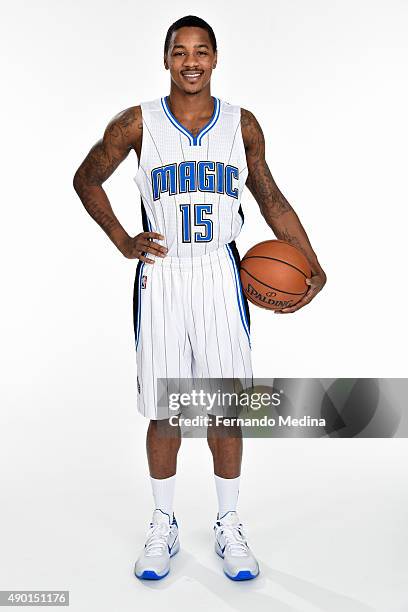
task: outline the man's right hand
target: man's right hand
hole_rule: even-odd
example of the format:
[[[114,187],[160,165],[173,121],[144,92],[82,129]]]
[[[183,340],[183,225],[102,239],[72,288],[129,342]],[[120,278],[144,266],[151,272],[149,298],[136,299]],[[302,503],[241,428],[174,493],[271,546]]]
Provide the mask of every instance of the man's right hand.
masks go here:
[[[134,237],[127,236],[118,247],[120,251],[126,258],[133,259],[138,259],[147,263],[153,264],[154,260],[147,257],[143,254],[150,253],[160,257],[165,257],[168,250],[167,248],[153,241],[153,239],[164,240],[164,236],[155,232],[143,232]]]

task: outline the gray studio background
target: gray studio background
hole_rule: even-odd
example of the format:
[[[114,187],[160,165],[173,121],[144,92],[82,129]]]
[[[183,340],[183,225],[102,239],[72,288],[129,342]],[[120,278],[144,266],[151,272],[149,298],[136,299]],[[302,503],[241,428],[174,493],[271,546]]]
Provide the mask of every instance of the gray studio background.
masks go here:
[[[112,117],[124,108],[168,93],[169,77],[162,67],[162,45],[169,24],[186,13],[197,13],[213,25],[219,44],[219,63],[213,77],[213,94],[252,110],[262,125],[267,142],[267,158],[276,181],[297,212],[328,275],[327,287],[310,306],[293,315],[277,316],[260,309],[251,308],[254,370],[257,377],[406,377],[406,143],[408,2],[397,0],[282,0],[191,3],[184,1],[146,3],[124,0],[1,2],[0,38],[2,70],[1,374],[0,589],[67,589],[74,612],[175,608],[241,610],[288,612],[403,612],[408,610],[406,542],[407,536],[407,439],[246,440],[239,509],[263,572],[251,585],[227,582],[213,550],[212,531],[216,502],[210,457],[205,440],[184,440],[180,455],[175,508],[181,528],[182,549],[166,582],[144,585],[132,577],[133,564],[144,538],[152,507],[145,455],[145,421],[136,412],[136,379],[131,299],[136,262],[125,260],[86,213],[71,187],[74,170]],[[130,233],[141,232],[139,196],[133,180],[137,160],[132,153],[106,185],[114,209]],[[237,244],[242,255],[253,243],[272,237],[248,191],[242,203],[247,220]]]

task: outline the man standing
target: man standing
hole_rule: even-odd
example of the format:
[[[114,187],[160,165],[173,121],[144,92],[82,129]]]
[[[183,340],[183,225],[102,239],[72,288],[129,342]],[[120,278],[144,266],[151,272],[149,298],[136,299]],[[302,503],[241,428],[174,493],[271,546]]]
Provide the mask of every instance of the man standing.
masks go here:
[[[167,32],[164,49],[164,64],[171,77],[170,94],[125,110],[114,117],[108,125],[101,140],[94,145],[75,174],[74,187],[86,209],[125,257],[138,260],[134,292],[134,318],[137,366],[138,410],[150,420],[147,435],[147,451],[155,508],[144,549],[135,566],[135,576],[145,579],[160,579],[168,574],[171,556],[179,550],[178,528],[173,509],[177,455],[181,440],[179,427],[170,424],[171,410],[159,403],[157,379],[252,379],[249,309],[239,281],[239,255],[234,242],[244,222],[240,201],[245,184],[250,189],[266,221],[277,237],[299,247],[309,260],[313,274],[308,291],[299,303],[279,313],[294,312],[311,301],[324,285],[326,278],[297,215],[277,187],[266,163],[264,137],[258,122],[250,112],[212,96],[210,89],[211,75],[217,64],[217,46],[213,29],[199,17],[187,16],[174,23]],[[234,580],[254,579],[259,573],[258,564],[248,545],[236,510],[239,486],[243,439],[238,432],[221,426],[208,429],[208,443],[213,456],[215,480],[219,507],[215,527],[215,550],[223,559],[225,575]],[[129,236],[114,214],[102,185],[132,150],[136,152],[139,164],[135,180],[141,193],[143,232],[134,237]]]

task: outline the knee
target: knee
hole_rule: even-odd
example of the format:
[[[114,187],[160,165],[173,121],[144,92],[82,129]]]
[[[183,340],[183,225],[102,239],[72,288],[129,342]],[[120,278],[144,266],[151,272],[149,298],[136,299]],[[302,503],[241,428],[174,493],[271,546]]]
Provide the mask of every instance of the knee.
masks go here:
[[[180,438],[180,428],[177,420],[176,424],[173,417],[173,420],[165,419],[155,420],[151,419],[149,423],[148,432],[148,437],[151,436],[158,437],[162,436],[168,438]]]

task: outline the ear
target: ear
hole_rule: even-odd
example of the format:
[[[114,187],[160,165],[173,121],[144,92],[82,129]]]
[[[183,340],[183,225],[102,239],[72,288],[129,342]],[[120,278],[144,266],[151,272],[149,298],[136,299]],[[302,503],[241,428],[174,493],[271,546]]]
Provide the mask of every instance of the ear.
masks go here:
[[[215,69],[217,64],[218,54],[217,50],[215,53],[215,56],[212,68]]]
[[[167,71],[169,68],[167,61],[167,59],[165,55],[164,58],[164,66]]]

